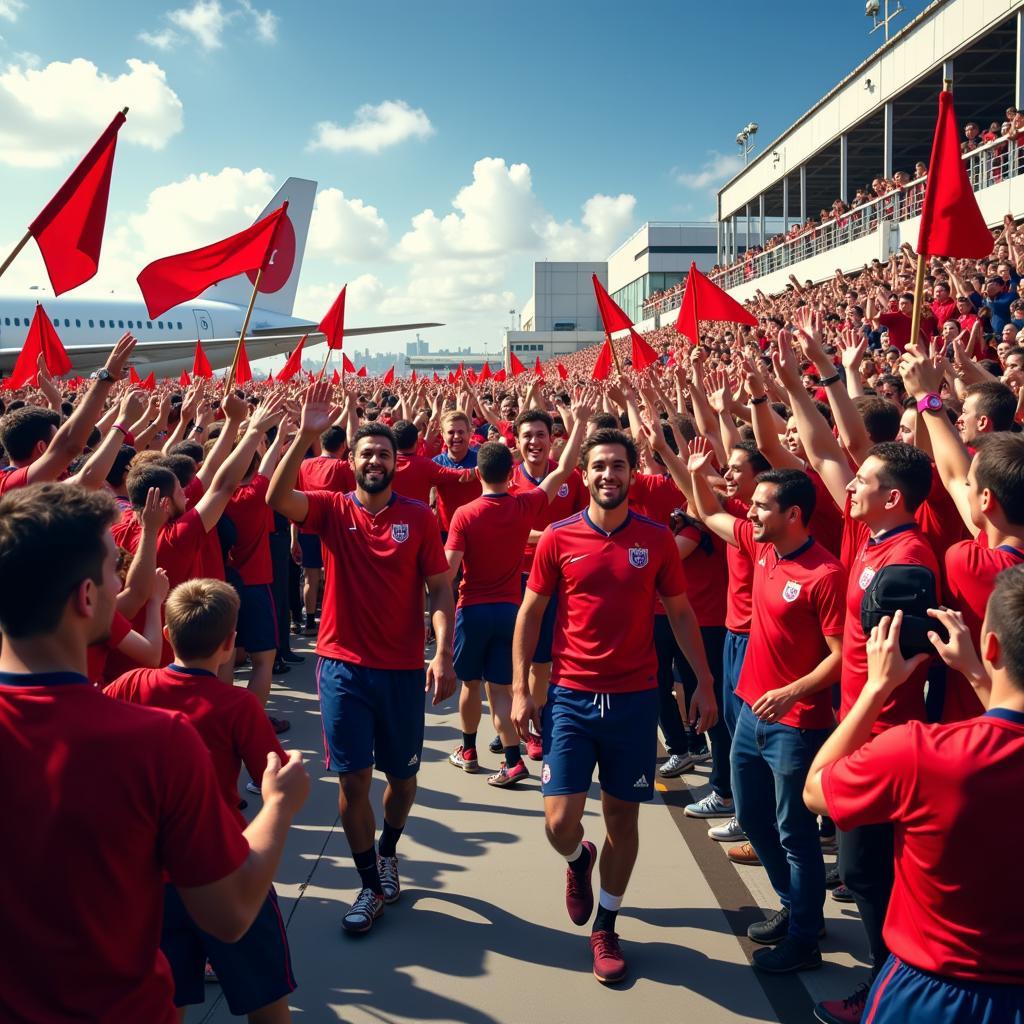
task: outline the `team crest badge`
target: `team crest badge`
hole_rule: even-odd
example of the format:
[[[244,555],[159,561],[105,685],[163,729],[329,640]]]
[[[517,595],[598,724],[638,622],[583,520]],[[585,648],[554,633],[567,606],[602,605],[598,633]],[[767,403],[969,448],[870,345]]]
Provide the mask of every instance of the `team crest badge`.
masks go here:
[[[796,600],[800,593],[802,584],[792,581],[787,581],[782,593],[783,599],[787,602],[791,603]]]
[[[866,590],[870,584],[876,572],[873,568],[867,566],[862,573],[858,581],[859,589]]]
[[[569,487],[567,483],[562,483],[557,492],[557,496],[561,498],[566,498],[569,494]]]
[[[551,770],[549,764],[545,763],[543,766],[541,776],[541,780],[543,784],[549,784],[551,777]]]
[[[631,565],[636,568],[642,568],[648,565],[649,557],[649,550],[646,548],[634,547],[629,549],[629,560]]]
[[[392,525],[391,532],[393,540],[397,543],[403,543],[408,539],[409,533],[409,528],[408,524],[402,523],[397,523]]]

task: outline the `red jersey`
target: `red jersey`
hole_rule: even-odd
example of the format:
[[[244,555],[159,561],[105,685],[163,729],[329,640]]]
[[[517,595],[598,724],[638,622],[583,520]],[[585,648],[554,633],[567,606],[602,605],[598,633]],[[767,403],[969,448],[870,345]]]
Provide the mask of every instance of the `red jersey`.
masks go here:
[[[108,654],[120,645],[132,629],[132,622],[119,612],[115,610],[110,629],[110,633],[107,639],[90,645],[87,649],[87,675],[89,680],[93,685],[102,686],[104,682],[104,676]]]
[[[28,482],[29,467],[15,468],[11,467],[0,470],[0,497],[12,490],[27,486]]]
[[[460,471],[447,469],[434,462],[430,457],[398,453],[392,487],[396,493],[423,503],[427,505],[431,488],[443,482],[458,482],[464,474]]]
[[[586,509],[546,531],[539,541],[527,587],[547,596],[559,593],[554,630],[552,684],[595,693],[625,693],[656,688],[657,660],[653,643],[654,609],[656,595],[671,597],[686,593],[686,577],[670,530],[631,511],[622,525],[609,535],[593,523]]]
[[[888,565],[921,565],[931,570],[935,577],[937,594],[940,577],[936,557],[915,522],[889,531],[875,539],[866,538],[849,568],[846,601],[840,719],[851,709],[867,680],[866,637],[861,624],[861,607],[865,591],[878,571]],[[925,717],[924,686],[928,666],[926,662],[903,684],[895,690],[874,724],[873,731],[877,733],[893,726]]]
[[[930,304],[932,313],[937,323],[940,328],[948,319],[957,320],[957,303],[955,299],[951,299],[945,302],[938,301],[933,299]]]
[[[239,486],[229,500],[225,514],[236,527],[236,540],[228,555],[228,564],[238,572],[244,585],[264,585],[273,583],[273,574],[269,538],[274,526],[273,514],[266,502],[270,479],[257,473],[249,483]]]
[[[296,489],[303,491],[325,490],[340,493],[347,493],[355,489],[355,476],[348,460],[325,454],[320,456],[303,460],[299,468]]]
[[[543,531],[551,524],[567,518],[587,507],[589,503],[589,496],[579,471],[575,468],[568,478],[559,488],[553,500],[541,509],[532,527],[536,531]],[[534,489],[543,481],[543,477],[537,478],[532,477],[524,464],[518,464],[514,470],[509,485],[509,493],[517,493]],[[537,545],[528,540],[525,546],[522,562],[522,572],[527,574],[531,571]],[[554,471],[557,467],[557,462],[549,459],[548,472]]]
[[[895,880],[882,935],[892,953],[913,967],[944,977],[972,982],[1019,986],[1024,972],[1024,931],[1020,927],[1024,896],[1019,886],[1005,884],[1016,875],[1024,833],[1024,817],[1005,813],[1007,796],[1024,787],[1024,714],[996,708],[971,720],[942,726],[913,722],[892,728],[824,769],[822,783],[828,812],[842,831],[874,823],[893,822],[895,831]],[[990,827],[993,819],[1001,822],[997,833]]]
[[[1003,571],[1024,562],[1024,552],[1006,544],[994,549],[973,539],[955,544],[946,551],[944,560],[946,601],[949,606],[962,613],[976,650],[980,648],[981,629],[987,604],[997,577]],[[943,722],[955,722],[981,715],[984,709],[973,688],[961,673],[948,670],[943,715]]]
[[[320,536],[325,552],[325,586],[316,652],[319,656],[382,669],[401,670],[422,669],[424,638],[424,579],[447,573],[447,564],[436,520],[426,505],[394,493],[387,505],[373,516],[354,496],[312,491],[306,495],[310,506],[304,525]]]
[[[811,536],[834,556],[838,558],[841,553],[843,528],[843,515],[820,476],[815,470],[808,468],[804,471],[815,487],[816,497],[814,509],[807,529]]]
[[[669,475],[636,473],[629,491],[630,509],[668,527],[671,514],[674,510],[686,507],[686,499]]]
[[[700,626],[705,627],[724,626],[726,619],[728,587],[729,583],[726,550],[727,546],[721,538],[696,526],[686,526],[680,531],[680,535],[696,543],[696,548],[684,560],[688,586],[687,594]]]
[[[889,345],[902,351],[910,339],[911,317],[898,311],[882,313],[877,317],[879,324],[887,329]],[[922,337],[931,337],[938,333],[938,325],[933,317],[925,315],[921,317],[920,326],[920,333]]]
[[[747,551],[735,545],[728,544],[726,548],[726,557],[728,573],[726,628],[732,632],[739,634],[749,634],[752,620],[752,589],[754,573],[753,561]],[[727,498],[723,505],[723,510],[737,518],[745,521],[750,505],[736,498]]]
[[[481,482],[474,471],[472,478],[465,482],[449,482],[443,481],[436,484],[436,510],[442,531],[447,532],[450,528],[452,517],[457,509],[480,497],[482,493]],[[461,462],[456,462],[447,451],[433,457],[433,461],[444,468],[460,470],[475,470],[477,465],[477,449],[469,448]]]
[[[287,759],[258,698],[247,689],[224,683],[215,674],[201,670],[185,668],[173,664],[161,669],[138,669],[123,675],[105,688],[104,693],[110,697],[129,703],[181,712],[196,729],[211,755],[219,789],[228,807],[242,829],[248,825],[238,809],[238,777],[243,762],[253,782],[260,785],[270,751],[277,753],[283,765]]]
[[[824,637],[835,637],[843,634],[843,596],[846,577],[840,562],[812,538],[790,555],[780,556],[772,544],[754,542],[752,523],[746,519],[735,519],[733,532],[739,546],[754,562],[752,597],[753,614],[749,643],[735,692],[750,707],[767,691],[784,687],[813,670],[830,653]],[[834,724],[830,687],[826,686],[794,704],[780,722],[796,728],[827,729]]]
[[[199,578],[209,578],[223,581],[225,577],[224,566],[224,557],[217,529],[212,529],[206,533],[200,546],[196,571]],[[195,507],[207,491],[200,479],[197,475],[184,490],[188,503],[188,508]]]
[[[485,494],[456,510],[451,522],[446,544],[447,550],[463,551],[463,574],[459,589],[459,606],[501,603],[519,604],[521,599],[521,552],[534,522],[542,507],[547,504],[547,494],[538,488],[511,494]]]
[[[103,1020],[106,1024],[174,1024],[173,984],[168,964],[159,949],[165,880],[186,888],[210,884],[234,872],[248,856],[248,845],[219,794],[210,757],[197,733],[181,715],[111,701],[80,676],[69,673],[19,675],[0,673],[0,767],[5,779],[4,811],[16,830],[3,845],[0,896],[10,940],[0,961],[0,1019],[7,1021]]]
[[[921,529],[922,536],[931,547],[940,566],[947,550],[953,545],[967,538],[969,534],[952,497],[943,485],[934,464],[932,464],[932,485],[928,496],[915,513],[915,518]]]

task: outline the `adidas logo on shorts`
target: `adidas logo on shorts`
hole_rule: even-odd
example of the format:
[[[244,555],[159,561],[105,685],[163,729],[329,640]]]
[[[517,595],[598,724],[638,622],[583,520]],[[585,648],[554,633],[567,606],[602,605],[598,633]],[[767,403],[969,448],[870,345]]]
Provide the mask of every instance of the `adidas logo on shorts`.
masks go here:
[[[407,763],[407,766],[414,766],[419,763],[419,759],[418,755],[414,754]]]
[[[648,788],[649,784],[644,773],[636,780],[634,784],[634,788]]]

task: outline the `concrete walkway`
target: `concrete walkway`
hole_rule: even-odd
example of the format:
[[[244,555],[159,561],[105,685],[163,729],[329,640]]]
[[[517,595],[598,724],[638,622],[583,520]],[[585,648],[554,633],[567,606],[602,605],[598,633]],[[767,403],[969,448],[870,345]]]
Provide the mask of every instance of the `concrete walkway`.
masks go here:
[[[627,1020],[656,1024],[780,1021],[787,1024],[810,1020],[813,1001],[848,994],[867,974],[844,949],[863,956],[864,941],[856,918],[826,899],[830,935],[823,944],[826,969],[797,977],[764,978],[748,965],[752,945],[742,936],[748,923],[779,906],[760,868],[735,868],[706,834],[707,823],[682,816],[690,791],[703,796],[706,768],[662,786],[655,800],[641,808],[641,852],[618,926],[631,971],[627,983],[607,989],[593,978],[587,929],[573,927],[564,909],[564,864],[547,845],[543,830],[538,765],[529,762],[534,778],[512,790],[493,790],[484,777],[499,761],[485,750],[492,729],[486,716],[480,731],[481,773],[471,776],[449,766],[446,756],[458,741],[457,698],[427,712],[426,740],[417,803],[399,848],[403,894],[366,937],[343,935],[339,923],[359,881],[337,814],[337,781],[323,770],[321,733],[310,646],[299,640],[294,648],[308,659],[275,685],[270,710],[293,722],[284,744],[304,752],[313,781],[312,795],[294,825],[277,881],[299,987],[290,1001],[296,1021],[371,1024],[425,1021],[467,1024],[612,1024]],[[208,985],[206,1005],[190,1009],[188,1021],[223,1022],[233,1020],[217,986]],[[599,845],[603,835],[596,785],[587,807],[587,836]],[[383,781],[376,780],[375,805],[379,812]]]

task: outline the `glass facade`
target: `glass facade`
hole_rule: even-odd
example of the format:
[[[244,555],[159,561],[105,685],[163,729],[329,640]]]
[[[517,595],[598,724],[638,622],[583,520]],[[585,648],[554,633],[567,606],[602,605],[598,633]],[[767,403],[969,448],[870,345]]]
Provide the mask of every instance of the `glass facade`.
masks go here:
[[[634,323],[643,318],[642,308],[644,303],[650,296],[682,281],[685,277],[684,273],[666,272],[655,272],[643,276],[611,294],[613,299]]]

